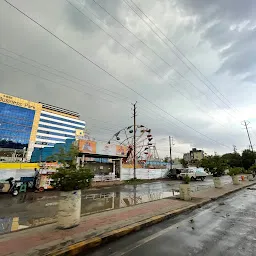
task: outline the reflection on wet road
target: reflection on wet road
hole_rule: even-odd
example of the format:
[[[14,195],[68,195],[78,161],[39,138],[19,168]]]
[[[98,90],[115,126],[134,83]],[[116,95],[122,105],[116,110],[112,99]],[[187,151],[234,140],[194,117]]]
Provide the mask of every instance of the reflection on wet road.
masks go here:
[[[161,199],[178,195],[177,191],[179,187],[180,181],[160,181],[156,182],[148,183],[137,185],[126,185],[97,189],[92,189],[82,192],[82,204],[81,215],[92,214],[97,212],[132,206],[147,202]],[[0,233],[10,232],[12,230],[19,228],[24,228],[37,225],[54,222],[57,213],[58,205],[58,199],[59,193],[56,191],[47,191],[42,193],[31,193],[21,194],[16,197],[13,197],[5,194],[0,196]],[[213,182],[211,178],[209,178],[204,181],[191,182],[191,190],[196,191],[208,188],[213,186]],[[223,177],[223,182],[228,183],[231,181],[229,177]]]
[[[255,229],[256,221],[255,217],[256,209],[256,185],[253,190],[243,190],[225,199],[220,200],[190,213],[184,214],[145,229],[98,248],[85,255],[92,256],[119,256],[123,255],[128,256],[138,256],[142,255],[153,256],[163,256],[167,255],[184,256],[239,256],[255,256],[256,249],[255,236]]]

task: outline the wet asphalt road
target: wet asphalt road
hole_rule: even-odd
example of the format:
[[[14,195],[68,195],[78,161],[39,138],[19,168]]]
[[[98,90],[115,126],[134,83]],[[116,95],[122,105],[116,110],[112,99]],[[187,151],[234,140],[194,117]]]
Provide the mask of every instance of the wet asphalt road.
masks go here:
[[[256,186],[254,186],[255,190],[251,190],[245,189],[228,197],[228,198],[219,200],[213,203],[186,215],[182,215],[128,236],[114,242],[85,255],[94,256],[123,256],[139,256],[143,255],[152,256],[163,256],[167,255],[178,256],[245,256],[256,256]]]
[[[102,211],[126,207],[177,195],[173,190],[177,190],[179,187],[180,181],[175,181],[171,180],[169,181],[160,181],[135,185],[126,185],[107,187],[109,188],[93,189],[87,190],[82,193],[82,205],[81,214],[83,215],[90,214]],[[34,226],[51,222],[56,218],[58,207],[58,199],[59,193],[56,191],[46,191],[42,193],[34,193],[32,192],[20,194],[16,197],[12,197],[11,195],[5,194],[0,195],[0,219],[2,218],[19,217],[19,224],[26,226]],[[191,182],[192,191],[205,189],[213,186],[212,176],[203,181],[199,181]],[[232,182],[229,176],[222,177],[224,183]],[[0,233],[4,231],[0,229]]]

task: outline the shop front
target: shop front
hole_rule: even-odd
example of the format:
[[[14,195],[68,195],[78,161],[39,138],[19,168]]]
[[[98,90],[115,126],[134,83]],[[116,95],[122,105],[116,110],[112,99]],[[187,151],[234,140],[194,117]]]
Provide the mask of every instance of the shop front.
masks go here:
[[[88,140],[78,140],[78,145],[80,153],[80,158],[79,156],[78,162],[81,166],[85,166],[92,170],[95,176],[93,181],[107,181],[120,180],[121,173],[120,172],[122,168],[122,157],[126,157],[127,151],[127,147],[118,145],[110,144],[103,142]]]

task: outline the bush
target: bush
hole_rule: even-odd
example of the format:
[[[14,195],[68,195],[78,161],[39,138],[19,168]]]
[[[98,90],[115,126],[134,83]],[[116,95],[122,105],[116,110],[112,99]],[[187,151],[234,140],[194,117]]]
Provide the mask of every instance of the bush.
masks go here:
[[[52,160],[56,161],[61,164],[61,167],[56,170],[58,171],[51,176],[53,180],[52,185],[56,188],[62,191],[70,191],[84,189],[89,187],[92,180],[94,176],[90,169],[82,167],[77,167],[76,160],[79,154],[78,146],[72,145],[69,150],[65,151],[65,149],[61,148],[58,153],[52,156]]]
[[[256,164],[255,164],[251,166],[248,171],[249,174],[253,174],[256,173]]]
[[[245,172],[244,168],[240,167],[233,167],[235,168],[230,168],[228,175],[233,176],[241,174]]]
[[[188,175],[185,175],[184,179],[183,177],[183,183],[185,184],[189,184],[191,180],[189,176]]]
[[[82,168],[66,167],[62,167],[57,170],[57,172],[52,175],[52,179],[53,179],[52,185],[56,188],[61,190],[62,191],[70,191],[84,189],[89,187],[94,176],[91,171],[90,169]]]

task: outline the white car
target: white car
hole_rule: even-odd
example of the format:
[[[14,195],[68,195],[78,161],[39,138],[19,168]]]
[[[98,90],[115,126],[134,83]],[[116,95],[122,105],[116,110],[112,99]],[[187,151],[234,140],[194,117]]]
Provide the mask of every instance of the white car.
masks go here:
[[[182,179],[187,175],[189,176],[191,180],[195,180],[200,179],[203,181],[204,181],[207,175],[207,173],[201,168],[197,168],[199,169],[184,169],[180,174],[180,178]]]

